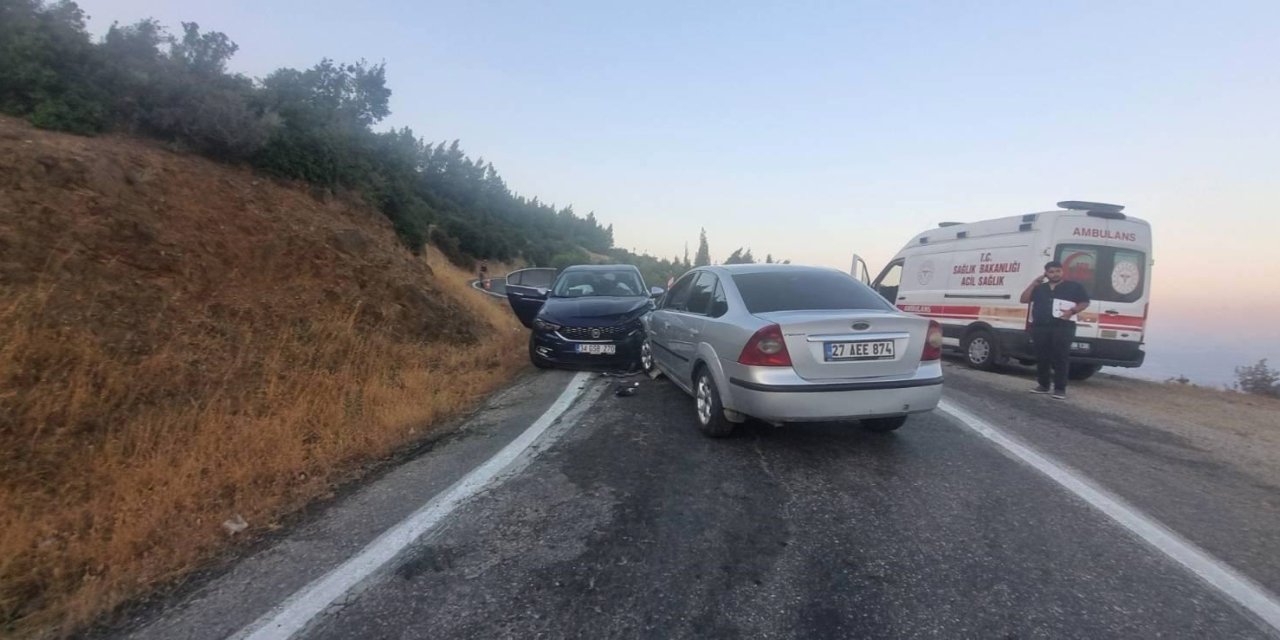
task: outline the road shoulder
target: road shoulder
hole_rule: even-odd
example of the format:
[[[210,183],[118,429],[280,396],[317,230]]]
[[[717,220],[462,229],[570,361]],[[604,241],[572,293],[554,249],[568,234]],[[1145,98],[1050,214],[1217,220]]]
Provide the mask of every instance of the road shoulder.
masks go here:
[[[976,372],[951,364],[947,365],[946,397],[1087,477],[1271,591],[1280,592],[1280,500],[1280,471],[1257,463],[1280,452],[1265,439],[1272,436],[1248,425],[1208,424],[1185,415],[1180,420],[1161,415],[1177,411],[1177,388],[1162,390],[1171,407],[1151,407],[1150,389],[1137,396],[1128,388],[1132,381],[1103,378],[1076,384],[1070,391],[1071,400],[1065,403],[1025,392],[1031,383],[1023,375]],[[1249,457],[1240,455],[1242,432],[1254,436],[1254,450]],[[1122,412],[1115,409],[1125,396],[1148,405]],[[1163,387],[1137,381],[1139,385]],[[1223,414],[1224,423],[1233,418]]]
[[[511,386],[491,396],[478,411],[451,427],[431,448],[320,509],[277,539],[243,558],[230,560],[228,568],[183,591],[175,600],[142,608],[97,635],[101,637],[223,639],[250,624],[284,599],[360,551],[367,544],[481,464],[526,430],[558,397],[574,374],[567,372],[548,372],[524,376]]]

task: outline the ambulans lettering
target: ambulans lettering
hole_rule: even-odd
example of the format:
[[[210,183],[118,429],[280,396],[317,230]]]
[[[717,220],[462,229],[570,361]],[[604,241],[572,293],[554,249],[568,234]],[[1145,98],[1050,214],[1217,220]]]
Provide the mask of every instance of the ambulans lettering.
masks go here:
[[[1122,232],[1093,228],[1080,228],[1078,227],[1073,230],[1073,236],[1079,237],[1083,237],[1131,242],[1137,242],[1137,234],[1133,232]]]

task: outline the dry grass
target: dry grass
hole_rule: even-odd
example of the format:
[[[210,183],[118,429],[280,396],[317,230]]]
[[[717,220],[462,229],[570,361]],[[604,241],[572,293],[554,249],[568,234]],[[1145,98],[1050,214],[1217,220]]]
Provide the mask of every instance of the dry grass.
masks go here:
[[[330,491],[333,484],[359,472],[362,466],[420,437],[433,425],[468,408],[524,365],[522,336],[501,303],[465,290],[467,274],[436,263],[434,285],[477,317],[479,339],[467,342],[406,340],[400,333],[361,323],[360,304],[336,305],[325,315],[238,334],[173,335],[138,358],[124,358],[107,347],[93,326],[59,324],[46,317],[54,286],[40,283],[4,301],[0,311],[0,412],[3,475],[0,479],[0,619],[7,634],[63,635],[81,627],[96,616],[208,561],[233,540],[221,523],[240,514],[251,526],[238,540],[272,527],[279,517]],[[217,308],[197,315],[216,316]]]

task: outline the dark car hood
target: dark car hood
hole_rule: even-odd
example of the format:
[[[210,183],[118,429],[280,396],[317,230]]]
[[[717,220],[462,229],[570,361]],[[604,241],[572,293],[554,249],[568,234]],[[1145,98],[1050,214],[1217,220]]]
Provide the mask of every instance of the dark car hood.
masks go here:
[[[652,301],[646,297],[605,297],[558,298],[553,297],[547,299],[539,315],[543,320],[567,326],[609,326],[631,320],[640,316],[652,306]]]

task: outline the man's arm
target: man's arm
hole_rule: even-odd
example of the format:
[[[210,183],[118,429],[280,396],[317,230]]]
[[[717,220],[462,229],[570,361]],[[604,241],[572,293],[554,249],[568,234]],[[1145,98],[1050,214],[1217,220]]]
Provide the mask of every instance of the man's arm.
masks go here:
[[[1082,285],[1077,285],[1078,292],[1076,304],[1071,311],[1068,318],[1073,317],[1082,312],[1090,306],[1091,302],[1086,291]]]
[[[1023,304],[1027,304],[1031,302],[1032,293],[1036,287],[1037,287],[1045,281],[1044,276],[1040,276],[1035,279],[1025,288],[1020,297],[1020,302]]]

